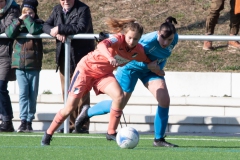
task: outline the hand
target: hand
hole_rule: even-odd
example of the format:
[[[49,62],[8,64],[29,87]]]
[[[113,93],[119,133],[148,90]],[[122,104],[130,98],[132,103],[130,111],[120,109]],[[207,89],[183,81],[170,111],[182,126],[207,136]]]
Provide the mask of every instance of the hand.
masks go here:
[[[113,67],[117,67],[118,65],[117,60],[116,62],[116,58],[115,60],[113,57],[108,59],[110,63]]]
[[[66,36],[64,35],[58,34],[57,33],[56,38],[63,43],[65,42],[66,38]]]
[[[22,20],[23,20],[27,18],[29,15],[27,14],[23,14],[18,18]]]
[[[157,60],[154,61],[148,64],[148,69],[151,70],[151,71],[159,76],[165,76],[165,74],[164,70],[161,70],[157,63]]]
[[[154,70],[160,67],[158,66],[157,61],[157,60],[154,61],[149,63],[147,66],[149,70]]]
[[[52,28],[50,32],[50,35],[54,37],[56,37],[56,36],[58,33],[58,26],[57,26],[53,28]]]
[[[154,73],[158,75],[159,76],[165,76],[165,71],[163,70],[158,69],[160,70],[158,71],[151,71]]]

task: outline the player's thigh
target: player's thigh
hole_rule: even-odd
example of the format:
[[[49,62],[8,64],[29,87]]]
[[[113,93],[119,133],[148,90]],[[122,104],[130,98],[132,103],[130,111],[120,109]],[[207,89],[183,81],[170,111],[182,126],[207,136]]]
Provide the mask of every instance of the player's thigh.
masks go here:
[[[78,97],[74,97],[76,96],[69,95],[67,99],[66,105],[65,106],[61,111],[62,116],[64,116],[64,117],[69,115],[70,114],[75,110],[76,110],[78,103],[79,105],[80,98]]]
[[[105,76],[96,80],[94,83],[94,87],[93,88],[94,90],[97,95],[100,94],[104,93],[108,95],[113,99],[117,99],[118,98],[122,99],[123,97],[123,92],[121,88],[114,75],[113,74],[109,74]]]
[[[153,75],[148,77],[148,81],[145,80],[145,84],[144,82],[146,88],[151,92],[158,102],[158,104],[162,107],[169,107],[170,103],[170,99],[167,87],[165,81],[163,77],[159,76],[158,76]]]
[[[117,71],[115,75],[115,76],[123,91],[129,93],[133,92],[134,88],[135,88],[137,81],[139,77],[139,73],[132,70],[127,69],[124,67],[118,67]]]

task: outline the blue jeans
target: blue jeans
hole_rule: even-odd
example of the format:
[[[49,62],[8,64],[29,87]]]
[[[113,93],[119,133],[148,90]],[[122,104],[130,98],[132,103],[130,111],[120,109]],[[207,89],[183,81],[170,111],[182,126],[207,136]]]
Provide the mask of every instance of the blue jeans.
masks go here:
[[[22,70],[16,69],[16,75],[19,87],[19,98],[20,114],[20,118],[21,120],[25,120],[29,122],[33,122],[31,121],[35,118],[36,108],[37,98],[38,94],[39,82],[39,76],[40,70]]]
[[[8,89],[7,90],[8,85],[8,81],[6,81],[0,80],[0,111],[1,119],[4,121],[11,121],[13,117],[13,114],[11,102]]]

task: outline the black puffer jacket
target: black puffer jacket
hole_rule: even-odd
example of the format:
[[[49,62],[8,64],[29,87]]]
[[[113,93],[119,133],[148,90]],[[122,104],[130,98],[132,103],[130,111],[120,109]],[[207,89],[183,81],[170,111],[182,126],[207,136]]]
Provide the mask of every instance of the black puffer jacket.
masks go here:
[[[77,0],[75,0],[75,3],[73,8],[71,9],[67,19],[65,23],[64,23],[62,14],[63,10],[62,6],[60,4],[55,6],[48,20],[44,22],[43,30],[45,33],[50,34],[51,29],[56,26],[58,26],[59,32],[59,34],[67,35],[71,35],[85,33],[93,33],[92,19],[89,7],[85,4]],[[70,66],[71,64],[70,70],[71,74],[73,73],[75,68],[76,68],[77,64],[83,56],[84,56],[95,49],[94,39],[72,39],[71,43],[70,60]],[[59,65],[60,56],[64,56],[65,50],[64,44],[60,41],[56,40],[56,57],[57,69]]]

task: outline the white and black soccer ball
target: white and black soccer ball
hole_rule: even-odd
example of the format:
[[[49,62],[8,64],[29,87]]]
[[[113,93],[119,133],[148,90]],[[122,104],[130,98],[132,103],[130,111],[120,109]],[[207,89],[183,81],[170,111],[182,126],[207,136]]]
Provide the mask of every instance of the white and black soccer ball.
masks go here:
[[[119,132],[118,132],[116,137],[116,141],[119,147],[123,148],[124,149],[131,149],[135,148],[138,144],[139,140],[139,136],[138,131],[131,127],[123,127],[125,128],[121,128]]]

